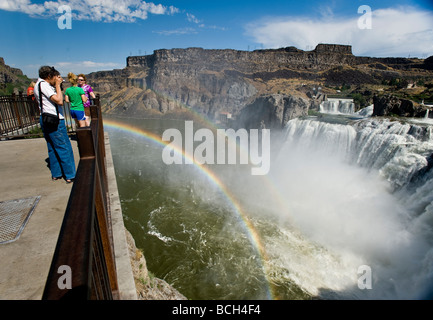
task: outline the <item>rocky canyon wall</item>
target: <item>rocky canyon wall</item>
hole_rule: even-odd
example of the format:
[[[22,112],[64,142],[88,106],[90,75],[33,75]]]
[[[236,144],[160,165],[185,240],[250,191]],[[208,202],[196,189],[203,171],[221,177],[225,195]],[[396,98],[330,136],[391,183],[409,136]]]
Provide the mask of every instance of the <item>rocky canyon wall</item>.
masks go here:
[[[257,99],[263,96],[284,95],[283,101],[294,101],[298,99],[306,99],[302,104],[303,112],[286,112],[277,119],[283,123],[300,114],[305,114],[310,106],[316,109],[319,102],[313,89],[324,88],[322,99],[336,87],[343,86],[352,86],[379,85],[396,78],[425,79],[433,79],[433,72],[429,70],[429,59],[384,58],[358,57],[353,55],[351,46],[330,44],[321,44],[311,51],[305,51],[292,47],[268,50],[242,51],[229,49],[221,50],[210,50],[198,48],[156,50],[152,55],[128,57],[126,68],[117,70],[98,72],[88,75],[88,81],[102,97],[106,112],[119,115],[136,116],[147,113],[162,114],[180,110],[192,110],[215,120],[220,112],[228,112],[236,117],[241,115],[243,109],[257,110],[258,101],[269,103],[269,98]],[[280,99],[273,99],[276,108],[281,109],[278,105]],[[270,109],[262,106],[261,111]]]

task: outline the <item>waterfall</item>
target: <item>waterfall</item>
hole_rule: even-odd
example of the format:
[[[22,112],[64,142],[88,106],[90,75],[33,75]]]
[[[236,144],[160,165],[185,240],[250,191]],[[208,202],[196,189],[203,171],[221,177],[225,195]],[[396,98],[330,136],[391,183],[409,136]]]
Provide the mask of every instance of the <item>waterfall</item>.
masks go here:
[[[433,107],[433,105],[429,104],[425,104],[423,99],[422,103],[421,101],[421,105],[422,105],[426,107],[426,112],[424,117],[424,121],[425,120],[430,122],[431,120],[429,119],[431,119],[430,115],[430,111]]]
[[[373,104],[371,105],[361,109],[355,113],[358,115],[362,117],[368,117],[372,116],[374,110],[374,106]]]
[[[293,144],[296,140],[296,144],[304,149],[313,148],[329,154],[337,155],[346,161],[364,168],[378,170],[390,183],[394,190],[404,185],[411,179],[414,174],[427,165],[427,158],[433,151],[433,140],[432,127],[421,126],[416,124],[402,123],[397,121],[368,119],[359,121],[351,125],[333,124],[319,121],[294,119],[288,122],[286,129],[286,135],[287,143]]]
[[[353,114],[355,109],[355,104],[354,104],[352,99],[337,99],[329,98],[328,100],[324,101],[320,104],[320,109],[318,110],[322,113],[341,114]]]
[[[293,119],[287,123],[283,144],[276,161],[278,187],[286,198],[289,221],[303,234],[342,258],[341,265],[350,266],[350,271],[362,261],[373,270],[373,290],[360,290],[355,286],[340,285],[343,289],[335,289],[338,297],[368,299],[415,299],[431,297],[433,290],[433,168],[433,143],[432,126],[371,118],[344,124],[329,123],[312,119]],[[323,266],[322,281],[334,284],[343,279],[343,275],[349,273],[344,266],[328,268]],[[303,275],[302,267],[295,267],[293,262],[286,264],[287,268],[309,287],[315,287],[308,275]]]

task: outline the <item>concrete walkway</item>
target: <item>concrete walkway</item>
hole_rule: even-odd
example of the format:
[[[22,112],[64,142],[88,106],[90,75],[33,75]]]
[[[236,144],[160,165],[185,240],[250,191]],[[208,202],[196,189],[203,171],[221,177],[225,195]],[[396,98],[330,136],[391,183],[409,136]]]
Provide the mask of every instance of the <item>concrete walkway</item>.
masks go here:
[[[0,300],[37,300],[41,299],[53,255],[62,223],[72,184],[66,184],[64,180],[52,181],[50,172],[45,160],[48,157],[46,143],[43,138],[18,140],[0,141],[0,201],[5,201],[37,196],[41,196],[40,200],[22,233],[16,241],[0,245]],[[113,210],[113,230],[115,241],[116,261],[121,299],[136,299],[136,292],[127,247],[123,222],[114,174],[114,170],[108,138],[106,138],[107,156],[107,168],[109,179],[110,195],[113,199],[111,206]],[[79,154],[76,141],[72,141],[76,162],[78,166]]]

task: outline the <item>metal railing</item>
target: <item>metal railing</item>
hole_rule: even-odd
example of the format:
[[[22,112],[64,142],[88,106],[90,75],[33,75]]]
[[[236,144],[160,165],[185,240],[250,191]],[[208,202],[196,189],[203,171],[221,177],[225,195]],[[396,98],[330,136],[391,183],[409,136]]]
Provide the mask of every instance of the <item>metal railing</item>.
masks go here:
[[[39,109],[37,103],[31,97],[25,96],[23,96],[21,92],[19,95],[0,96],[0,135],[22,135],[28,133],[31,128],[39,124]]]
[[[29,96],[24,95],[20,92],[18,95],[14,94],[5,96],[0,96],[0,136],[5,137],[13,138],[31,136],[41,136],[43,135],[41,130],[34,130],[40,127],[39,121],[40,113],[38,103]],[[63,113],[68,133],[75,133],[76,128],[75,123],[70,114],[70,103],[63,102]]]
[[[105,143],[103,125],[98,97],[91,108],[91,126],[76,129],[80,159],[75,180],[71,192],[52,262],[48,276],[42,299],[47,300],[74,299],[88,300],[99,299],[104,300],[119,299],[119,295],[113,245],[105,155]]]

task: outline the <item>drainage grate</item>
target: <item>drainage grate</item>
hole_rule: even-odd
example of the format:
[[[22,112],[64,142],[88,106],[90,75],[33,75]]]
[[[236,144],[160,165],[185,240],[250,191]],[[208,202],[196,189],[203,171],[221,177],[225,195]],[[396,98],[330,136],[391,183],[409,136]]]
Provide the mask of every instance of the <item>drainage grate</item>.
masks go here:
[[[38,197],[32,197],[14,200],[4,201],[0,202],[0,244],[9,243],[14,241],[18,239],[33,212],[41,197],[37,196]]]

